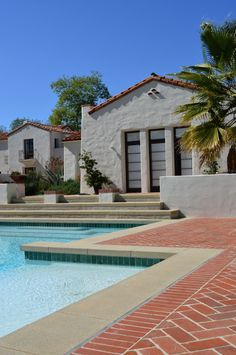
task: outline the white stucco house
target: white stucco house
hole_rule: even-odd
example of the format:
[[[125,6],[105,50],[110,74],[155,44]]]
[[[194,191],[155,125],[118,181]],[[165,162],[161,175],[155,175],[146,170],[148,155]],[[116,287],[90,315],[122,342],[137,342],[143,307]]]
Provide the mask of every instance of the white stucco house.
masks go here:
[[[81,178],[81,193],[90,193],[94,192],[86,184],[84,180],[84,171],[79,169],[79,153],[84,150],[91,153],[98,163],[98,168],[111,180],[113,184],[123,192],[154,192],[160,190],[160,176],[187,175],[196,175],[200,173],[198,156],[196,152],[187,153],[180,150],[180,138],[186,128],[181,125],[180,117],[174,114],[176,107],[181,104],[187,103],[197,88],[192,84],[156,75],[153,75],[94,107],[87,105],[82,106],[82,113],[81,132],[72,130],[66,126],[53,126],[30,122],[26,122],[8,134],[0,134],[0,173],[9,173],[16,171],[25,174],[32,170],[42,171],[47,161],[52,157],[59,158],[64,161],[64,180]],[[228,149],[225,149],[219,162],[221,172],[227,172],[227,159]]]
[[[54,126],[31,122],[26,121],[26,122],[9,133],[0,135],[0,173],[12,173],[13,171],[17,171],[23,174],[26,174],[30,171],[34,170],[43,172],[46,164],[51,158],[58,158],[63,161],[66,159],[65,165],[67,166],[71,164],[70,169],[66,169],[65,179],[77,179],[79,174],[78,166],[78,162],[76,166],[76,161],[80,151],[80,132],[76,131],[72,131],[68,126]]]
[[[190,153],[182,152],[179,147],[179,139],[186,128],[181,125],[179,116],[174,114],[176,107],[181,104],[187,103],[197,88],[192,84],[156,75],[152,75],[142,81],[95,107],[83,106],[82,111],[81,142],[81,151],[85,150],[92,153],[93,158],[97,160],[99,169],[123,192],[149,192],[160,191],[160,176],[186,175],[199,174],[199,162],[198,155],[194,152]],[[87,193],[91,192],[84,180],[82,170],[81,175],[81,193]],[[224,156],[220,163],[221,169],[226,171],[226,160]]]

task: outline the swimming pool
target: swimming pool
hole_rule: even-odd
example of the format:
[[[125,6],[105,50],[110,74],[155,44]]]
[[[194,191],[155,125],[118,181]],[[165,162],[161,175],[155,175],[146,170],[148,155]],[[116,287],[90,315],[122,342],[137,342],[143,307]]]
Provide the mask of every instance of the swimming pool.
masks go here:
[[[66,242],[108,233],[122,229],[118,227],[113,228],[77,226],[71,227],[40,226],[8,225],[0,225],[0,329],[0,336],[3,336],[19,328],[68,305],[137,273],[144,268],[139,267],[85,264],[52,262],[25,260],[24,253],[20,251],[20,245],[41,240]]]

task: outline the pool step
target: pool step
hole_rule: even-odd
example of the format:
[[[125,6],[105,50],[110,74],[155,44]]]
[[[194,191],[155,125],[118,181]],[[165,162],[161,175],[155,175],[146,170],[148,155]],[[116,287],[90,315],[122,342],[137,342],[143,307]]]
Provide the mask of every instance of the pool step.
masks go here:
[[[75,211],[88,210],[114,210],[116,211],[124,209],[135,210],[162,210],[165,205],[161,202],[123,202],[109,203],[87,202],[78,203],[74,202],[72,203],[62,203],[54,204],[34,203],[33,207],[32,204],[0,204],[0,211],[5,210],[30,210],[35,209],[40,210],[66,210],[64,211],[71,210]]]
[[[85,218],[114,219],[150,219],[154,220],[163,219],[175,219],[180,217],[179,210],[175,209],[171,210],[128,210],[124,209],[120,210],[72,210],[74,209],[66,210],[60,210],[44,209],[40,210],[30,208],[32,209],[21,209],[9,210],[5,209],[0,211],[0,218],[7,218],[11,217],[16,218],[47,218],[51,219],[55,218],[78,219]]]
[[[118,219],[114,218],[105,219],[97,218],[82,218],[78,219],[74,218],[66,218],[68,217],[62,218],[63,217],[50,219],[49,218],[37,217],[37,219],[28,217],[0,217],[0,223],[11,223],[13,222],[18,224],[22,222],[25,223],[47,223],[55,225],[68,224],[93,224],[105,225],[103,226],[110,225],[128,225],[127,228],[128,228],[130,224],[139,226],[141,225],[159,222],[164,221],[160,219],[159,220],[155,219],[134,218],[130,219],[122,218]]]

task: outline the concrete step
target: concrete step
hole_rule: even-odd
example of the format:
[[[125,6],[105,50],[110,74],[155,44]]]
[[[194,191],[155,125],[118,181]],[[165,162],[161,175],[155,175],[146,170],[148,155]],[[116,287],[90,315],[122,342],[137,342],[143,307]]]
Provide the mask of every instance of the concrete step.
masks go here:
[[[130,193],[126,194],[121,194],[118,199],[117,202],[156,202],[160,201],[160,193],[149,193],[145,194],[137,193]],[[65,195],[65,202],[74,203],[81,203],[85,202],[89,203],[94,202],[98,202],[98,195]],[[17,200],[13,201],[15,203],[21,203],[30,204],[39,203],[43,203],[43,195],[39,195],[35,196],[27,196]]]
[[[175,219],[180,217],[179,210],[126,210],[124,209],[116,211],[112,210],[54,210],[46,209],[48,210],[26,209],[18,209],[14,210],[0,210],[0,218],[10,217],[19,218],[57,218],[77,218],[75,219],[85,218],[116,219],[151,219],[155,220],[160,219]]]
[[[114,210],[116,211],[124,209],[135,210],[159,210],[163,209],[163,203],[159,202],[122,202],[108,203],[90,202],[86,202],[78,203],[75,202],[71,203],[46,204],[43,203],[25,204],[0,204],[0,211],[5,210],[30,210],[34,209],[41,210],[79,210],[77,211],[84,210]]]
[[[27,196],[23,197],[16,199],[18,198],[14,198],[12,201],[13,204],[20,204],[18,205],[25,204],[30,204],[39,203],[43,203],[44,199],[42,195],[39,195],[35,196]]]
[[[160,193],[129,193],[125,194],[121,194],[119,198],[119,201],[134,202],[156,202],[160,201]]]

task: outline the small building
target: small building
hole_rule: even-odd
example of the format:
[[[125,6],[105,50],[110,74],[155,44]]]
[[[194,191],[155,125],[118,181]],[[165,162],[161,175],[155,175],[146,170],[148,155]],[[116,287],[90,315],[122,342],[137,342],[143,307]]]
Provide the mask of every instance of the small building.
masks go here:
[[[14,171],[20,172],[22,174],[26,174],[32,171],[44,172],[45,167],[51,158],[57,158],[64,162],[64,150],[63,141],[66,137],[74,135],[78,136],[80,132],[71,130],[68,126],[54,126],[38,123],[26,121],[26,122],[9,133],[0,136],[0,171],[3,173],[11,173]]]
[[[180,139],[186,128],[181,124],[179,116],[173,113],[178,106],[188,102],[193,95],[197,87],[192,84],[156,75],[152,75],[142,81],[95,107],[87,106],[82,107],[81,149],[91,153],[93,157],[97,160],[99,169],[110,179],[117,188],[124,192],[149,192],[160,191],[160,176],[186,175],[199,174],[199,160],[196,152],[188,153],[180,150]],[[91,192],[84,180],[82,170],[81,181],[81,193],[87,193]],[[225,169],[222,163],[221,169]]]

